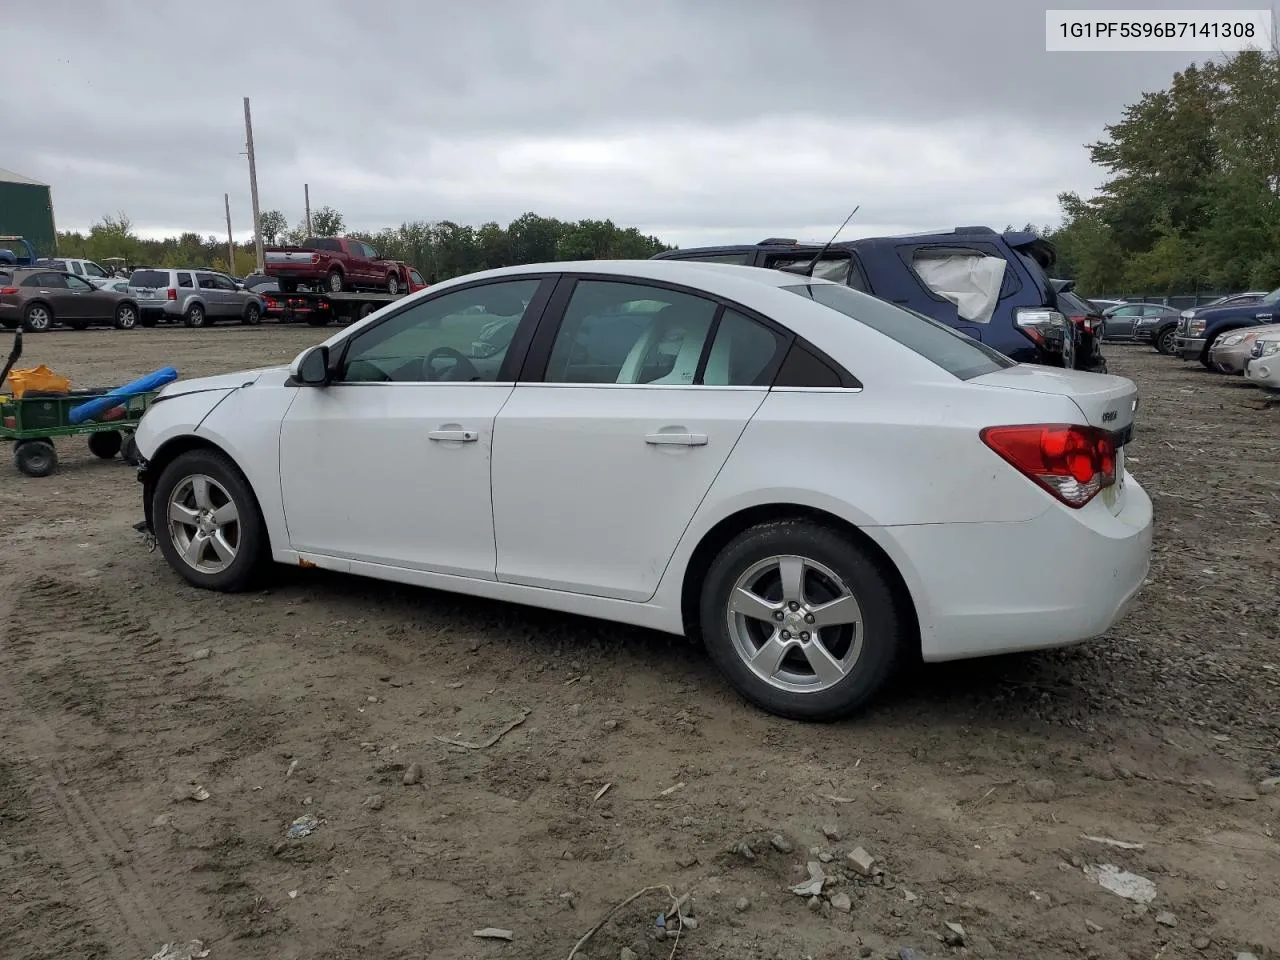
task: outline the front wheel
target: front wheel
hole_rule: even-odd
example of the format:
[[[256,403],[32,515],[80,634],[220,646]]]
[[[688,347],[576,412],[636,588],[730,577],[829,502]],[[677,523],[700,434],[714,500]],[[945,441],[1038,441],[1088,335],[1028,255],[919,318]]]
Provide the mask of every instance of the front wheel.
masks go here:
[[[854,713],[875,695],[890,676],[904,642],[904,626],[890,585],[875,559],[845,535],[829,526],[805,520],[786,520],[761,524],[740,534],[712,561],[701,591],[700,626],[710,656],[732,685],[747,699],[771,713],[797,720],[833,721]]]
[[[126,303],[118,306],[115,312],[114,319],[114,325],[117,329],[124,330],[132,330],[138,323],[138,309],[131,304]]]
[[[242,322],[247,325],[257,325],[261,323],[262,315],[260,307],[254,303],[249,303],[246,308],[242,318]]]
[[[223,454],[209,450],[193,450],[179,456],[163,470],[154,490],[152,505],[152,522],[157,542],[170,565],[190,583],[204,589],[233,592],[246,588],[252,580],[265,541],[263,521],[253,492],[237,467]]]
[[[386,281],[387,290],[390,295],[397,295],[400,291],[400,286],[398,277],[394,274],[388,274]]]
[[[1173,356],[1176,345],[1176,328],[1171,326],[1158,333],[1155,342],[1156,350],[1160,353],[1167,356]]]

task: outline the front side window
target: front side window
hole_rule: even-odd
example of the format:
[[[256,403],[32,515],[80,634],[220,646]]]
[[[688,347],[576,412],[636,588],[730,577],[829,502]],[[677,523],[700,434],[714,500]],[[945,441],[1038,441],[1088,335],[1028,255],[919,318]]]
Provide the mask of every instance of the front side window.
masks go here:
[[[790,285],[780,288],[845,315],[881,333],[961,379],[965,380],[1016,365],[1014,361],[980,342],[964,335],[948,326],[921,314],[839,285],[823,283]]]
[[[478,285],[418,302],[387,319],[354,335],[348,342],[340,380],[349,383],[386,382],[496,382],[510,343],[541,281],[535,278]]]
[[[587,280],[577,282],[553,344],[544,380],[558,383],[693,384],[718,304],[702,297],[637,283]]]

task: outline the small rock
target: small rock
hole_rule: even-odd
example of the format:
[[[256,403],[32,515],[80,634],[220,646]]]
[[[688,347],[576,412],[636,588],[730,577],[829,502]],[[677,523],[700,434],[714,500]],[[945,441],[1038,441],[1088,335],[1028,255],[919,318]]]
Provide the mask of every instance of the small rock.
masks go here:
[[[384,798],[378,794],[369,796],[364,802],[363,805],[373,810],[379,810],[383,808],[384,804]]]
[[[423,769],[421,764],[417,762],[412,762],[406,769],[402,779],[403,784],[407,786],[420,783],[423,779]]]
[[[616,719],[610,719],[604,721],[602,725],[606,731],[614,731],[618,729],[619,723]]]
[[[370,695],[366,698],[368,703],[372,703],[375,704],[379,702],[379,697]]]
[[[193,662],[205,660],[211,658],[211,648],[200,648],[190,654],[187,658],[187,662]]]
[[[835,858],[832,854],[826,851],[820,851],[817,856],[820,862],[827,864],[833,862]]]
[[[1195,949],[1200,951],[1207,950],[1211,944],[1210,938],[1202,936],[1194,939],[1192,944]]]
[[[843,838],[843,834],[839,827],[835,825],[830,824],[822,826],[821,830],[824,836],[829,840],[833,842],[838,842]]]
[[[916,949],[908,947],[899,948],[898,955],[899,960],[927,960],[926,955]]]
[[[859,953],[860,958],[868,958],[872,956],[873,952],[872,948],[864,945],[860,948]]]
[[[744,896],[740,896],[735,903],[735,908],[737,912],[742,913],[748,911],[750,908],[751,904],[748,898]]]
[[[770,844],[776,851],[786,854],[793,852],[795,845],[781,834],[775,834],[770,840]]]
[[[851,898],[846,893],[838,893],[830,898],[831,906],[836,910],[843,912],[850,912],[852,908]]]
[[[1100,933],[1103,931],[1103,927],[1092,920],[1086,919],[1085,922],[1086,928],[1093,933]]]
[[[1155,918],[1155,922],[1160,925],[1171,928],[1177,927],[1178,922],[1176,917],[1172,912],[1164,911],[1157,914]]]
[[[815,895],[809,898],[808,903],[808,907],[811,912],[819,912],[822,908],[823,902],[821,897]]]
[[[1269,795],[1275,793],[1280,787],[1280,776],[1265,778],[1258,784],[1257,792],[1262,795]]]
[[[575,703],[570,706],[569,711],[572,716],[577,717],[581,716],[583,709],[582,703]]]
[[[676,863],[682,868],[688,868],[693,866],[698,863],[698,857],[692,854],[683,854],[676,858]]]
[[[1215,884],[1216,888],[1221,891],[1225,891],[1228,889],[1228,885],[1226,881],[1222,880],[1218,880]]]
[[[1238,952],[1235,957],[1235,960],[1257,960],[1257,958],[1252,952]]]
[[[877,871],[874,858],[862,847],[858,846],[846,856],[849,866],[862,876],[867,877],[873,876]]]
[[[699,922],[696,918],[686,915],[681,922],[684,928],[688,930],[695,930],[698,928]]]
[[[754,861],[756,858],[756,854],[747,841],[744,840],[735,847],[735,852],[748,861]]]
[[[628,947],[622,947],[619,960],[639,960],[638,954]]]
[[[911,891],[904,887],[900,888],[906,901],[910,903],[915,902],[919,899],[918,896]]]
[[[1050,802],[1057,798],[1057,784],[1052,780],[1044,779],[1027,782],[1024,788],[1027,795],[1033,802]]]
[[[957,947],[965,945],[966,935],[964,928],[961,924],[953,922],[944,922],[948,932],[944,937],[944,941],[947,945]]]
[[[152,823],[152,827],[157,828],[167,826],[171,823],[171,815],[167,814],[160,814],[153,819]]]

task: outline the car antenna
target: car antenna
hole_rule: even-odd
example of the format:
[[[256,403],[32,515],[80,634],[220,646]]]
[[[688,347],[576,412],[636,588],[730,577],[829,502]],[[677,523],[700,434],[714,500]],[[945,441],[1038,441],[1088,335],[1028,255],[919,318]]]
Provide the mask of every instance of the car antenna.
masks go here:
[[[804,268],[798,270],[793,264],[788,272],[800,273],[811,278],[816,266],[860,208],[860,203],[851,212],[846,219],[832,236],[820,249]]]

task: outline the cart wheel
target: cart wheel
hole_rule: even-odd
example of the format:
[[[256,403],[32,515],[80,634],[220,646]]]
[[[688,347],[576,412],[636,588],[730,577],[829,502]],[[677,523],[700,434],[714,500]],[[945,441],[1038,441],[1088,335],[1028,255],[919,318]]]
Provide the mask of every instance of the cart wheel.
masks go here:
[[[17,442],[14,452],[15,465],[25,475],[38,478],[51,475],[57,468],[57,456],[53,443],[46,439],[34,439]]]
[[[109,460],[114,458],[121,450],[123,443],[122,435],[117,431],[102,431],[90,434],[88,438],[88,445],[90,450],[96,457]]]
[[[131,466],[140,466],[141,459],[133,433],[129,435],[124,439],[121,454],[123,460]]]

